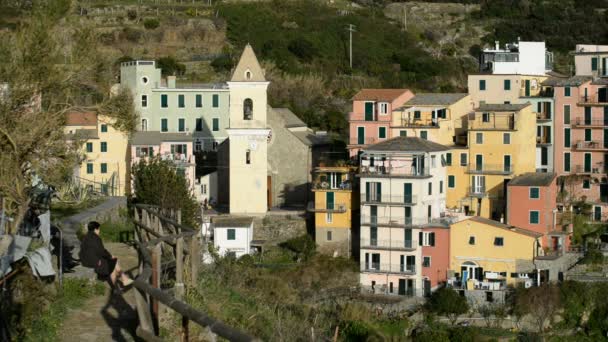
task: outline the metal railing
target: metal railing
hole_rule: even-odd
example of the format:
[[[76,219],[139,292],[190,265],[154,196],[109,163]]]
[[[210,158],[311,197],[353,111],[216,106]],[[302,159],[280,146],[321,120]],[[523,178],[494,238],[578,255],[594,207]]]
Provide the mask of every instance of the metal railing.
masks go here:
[[[347,204],[341,203],[334,203],[333,206],[328,206],[326,202],[309,202],[308,209],[308,211],[313,212],[325,212],[342,213],[346,213],[348,208]]]
[[[360,175],[372,176],[377,175],[387,175],[405,177],[430,177],[430,169],[427,167],[424,168],[412,166],[396,167],[390,167],[384,166],[378,165],[380,166],[360,166]]]
[[[582,150],[601,151],[608,150],[608,146],[605,145],[603,141],[594,141],[596,140],[589,141],[585,141],[579,140],[572,145],[572,148],[576,150]]]
[[[469,130],[513,130],[514,128],[515,118],[514,114],[498,114],[490,113],[484,121],[484,117],[481,113],[477,113],[479,114],[469,116],[469,120],[467,124]]]
[[[513,174],[513,165],[511,164],[503,165],[505,164],[487,164],[469,164],[468,172],[474,174]]]
[[[537,112],[536,115],[537,121],[548,121],[552,120],[552,115],[551,113],[547,111],[542,111],[544,112]]]
[[[403,240],[391,239],[387,240],[369,239],[361,239],[360,244],[361,248],[376,249],[388,249],[405,250],[416,249],[418,246],[418,242],[415,240]]]
[[[574,165],[570,168],[572,173],[583,174],[604,174],[608,172],[608,169],[606,168],[602,165],[604,163],[599,163],[597,164],[587,168],[583,165]]]
[[[548,136],[540,136],[542,137],[537,136],[536,139],[536,143],[539,144],[551,144],[551,141],[546,137]]]
[[[414,205],[418,203],[416,195],[390,195],[386,194],[376,195],[375,196],[371,194],[368,197],[365,193],[361,193],[361,202],[364,204],[372,204],[407,205]]]
[[[361,225],[379,226],[394,227],[409,227],[425,225],[433,222],[432,220],[425,218],[413,218],[399,217],[381,216],[377,216],[361,215]]]
[[[438,119],[424,118],[420,118],[422,119],[400,119],[397,124],[396,127],[427,127],[425,128],[439,127],[439,123]]]
[[[467,194],[472,197],[484,197],[487,195],[485,186],[479,186],[475,187],[468,187],[467,190]]]
[[[190,164],[194,163],[195,156],[193,155],[188,155],[181,153],[165,153],[160,155],[162,160],[171,161],[178,163]]]
[[[181,224],[180,214],[178,210],[175,219],[167,218],[159,208],[152,206],[136,204],[134,210],[134,221],[136,229],[136,242],[140,259],[140,267],[138,276],[134,280],[133,285],[135,289],[136,306],[139,320],[137,335],[146,341],[160,341],[158,333],[160,309],[159,302],[181,316],[181,341],[187,341],[189,336],[188,324],[191,321],[230,341],[257,341],[257,339],[234,328],[197,310],[182,300],[185,292],[185,286],[195,287],[197,283],[197,277],[201,259],[201,243],[198,236],[201,232]],[[169,268],[173,265],[175,269],[174,278],[170,283],[175,284],[171,292],[161,288],[162,267]],[[189,283],[184,280],[185,255],[189,255]],[[161,257],[168,254],[172,255],[175,261],[163,265]],[[188,238],[190,243],[185,243]]]
[[[382,273],[393,273],[416,274],[416,264],[394,264],[378,263],[368,262],[370,263],[361,262],[360,267],[361,272]]]
[[[343,182],[334,187],[333,188],[329,182],[323,182],[317,181],[312,184],[312,189],[315,190],[352,190],[352,183],[350,182]]]
[[[608,95],[600,97],[598,93],[594,93],[596,94],[581,95],[579,99],[579,103],[584,104],[608,104]]]
[[[587,120],[583,118],[576,118],[570,122],[573,127],[582,126],[608,126],[608,120],[599,119],[595,119]]]

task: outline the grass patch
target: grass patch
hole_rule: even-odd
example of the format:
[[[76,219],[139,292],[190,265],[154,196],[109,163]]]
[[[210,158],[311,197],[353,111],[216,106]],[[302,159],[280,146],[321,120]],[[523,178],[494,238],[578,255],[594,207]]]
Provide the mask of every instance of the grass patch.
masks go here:
[[[108,221],[101,223],[100,236],[104,242],[126,242],[134,239],[134,225],[130,220],[125,219],[117,222],[112,221]]]
[[[22,322],[24,325],[24,335],[18,340],[27,341],[55,341],[64,319],[69,309],[77,308],[82,306],[86,300],[94,296],[103,295],[105,290],[104,284],[98,282],[92,283],[84,279],[65,278],[63,284],[63,290],[59,290],[46,309],[42,310],[36,310],[37,314]]]
[[[104,198],[94,198],[86,200],[80,203],[72,203],[58,202],[52,203],[51,208],[51,216],[53,220],[61,220],[79,213],[83,211],[94,207],[104,202]]]

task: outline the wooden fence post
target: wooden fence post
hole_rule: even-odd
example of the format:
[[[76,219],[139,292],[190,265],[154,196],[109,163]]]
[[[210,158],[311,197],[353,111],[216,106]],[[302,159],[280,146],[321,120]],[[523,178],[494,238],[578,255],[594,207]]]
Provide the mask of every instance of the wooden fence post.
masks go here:
[[[198,234],[194,234],[191,238],[191,244],[189,254],[190,252],[191,273],[190,282],[190,286],[194,287],[196,284],[198,276],[198,272],[200,260],[200,245],[198,241]]]
[[[183,273],[184,269],[183,264],[184,258],[183,256],[184,252],[183,248],[184,248],[184,237],[178,237],[176,243],[176,274],[175,293],[177,299],[182,300],[184,292]]]
[[[152,256],[152,286],[159,289],[161,288],[161,261],[162,251],[160,247],[160,243],[155,245],[153,249]],[[158,300],[152,299],[152,308],[155,318],[158,327],[160,327],[160,317],[159,313],[160,309]]]

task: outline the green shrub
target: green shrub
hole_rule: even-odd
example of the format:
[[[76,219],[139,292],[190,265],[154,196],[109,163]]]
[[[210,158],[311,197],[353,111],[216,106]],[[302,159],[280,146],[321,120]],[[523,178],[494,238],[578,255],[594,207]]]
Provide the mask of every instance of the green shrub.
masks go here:
[[[126,242],[132,240],[134,237],[134,226],[132,222],[128,220],[125,220],[117,222],[108,221],[101,223],[100,236],[104,242]]]
[[[315,253],[316,245],[314,241],[310,236],[306,234],[299,237],[293,238],[286,241],[280,244],[280,246],[293,252],[300,258],[307,259],[311,257]]]
[[[230,71],[234,66],[233,60],[228,56],[224,55],[216,58],[211,62],[211,65],[216,72],[221,72]]]
[[[171,56],[163,57],[156,60],[157,67],[161,69],[163,76],[167,76],[171,75],[180,76],[185,74],[186,68],[184,64],[178,62],[175,58]]]
[[[143,24],[146,29],[151,30],[158,28],[160,24],[159,20],[155,18],[149,18],[144,20]]]

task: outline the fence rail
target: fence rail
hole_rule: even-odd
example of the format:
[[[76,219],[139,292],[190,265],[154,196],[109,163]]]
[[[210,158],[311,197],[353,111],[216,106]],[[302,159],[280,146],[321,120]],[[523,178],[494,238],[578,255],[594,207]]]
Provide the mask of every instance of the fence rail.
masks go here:
[[[140,267],[139,274],[134,280],[135,293],[137,309],[140,324],[137,330],[137,335],[146,341],[157,341],[162,340],[158,337],[159,305],[163,305],[182,316],[181,341],[187,341],[189,333],[188,325],[191,321],[230,341],[256,341],[257,339],[197,310],[182,300],[185,291],[184,270],[186,265],[185,256],[189,255],[190,278],[188,286],[195,287],[201,256],[201,243],[199,239],[199,231],[181,224],[181,216],[179,211],[173,213],[174,218],[169,218],[158,207],[136,204],[134,210],[134,221],[136,228],[136,242],[140,259]],[[174,291],[170,292],[161,290],[161,277],[163,249],[171,248],[176,261],[163,265],[175,268]]]

